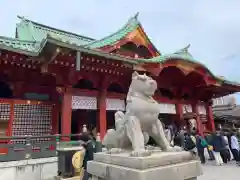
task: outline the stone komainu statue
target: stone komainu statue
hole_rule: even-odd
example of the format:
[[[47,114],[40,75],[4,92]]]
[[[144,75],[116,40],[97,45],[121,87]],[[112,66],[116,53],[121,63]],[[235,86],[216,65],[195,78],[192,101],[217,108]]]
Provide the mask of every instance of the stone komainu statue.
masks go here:
[[[115,113],[115,125],[116,129],[110,129],[107,133],[103,140],[103,144],[109,149],[114,151],[124,149],[128,149],[132,150],[132,156],[146,156],[149,152],[145,150],[145,145],[148,141],[150,135],[154,139],[158,146],[164,151],[176,151],[180,148],[175,148],[171,146],[168,140],[166,139],[162,125],[158,117],[160,112],[159,108],[159,104],[152,98],[157,88],[157,85],[156,81],[146,75],[140,75],[135,71],[132,76],[132,80],[127,97],[126,111],[125,114],[123,112],[119,111]]]

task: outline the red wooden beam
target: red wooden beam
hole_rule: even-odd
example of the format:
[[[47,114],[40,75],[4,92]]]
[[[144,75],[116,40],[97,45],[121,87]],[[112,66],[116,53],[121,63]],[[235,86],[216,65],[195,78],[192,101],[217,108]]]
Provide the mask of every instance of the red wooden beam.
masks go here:
[[[99,91],[90,90],[84,89],[70,88],[66,88],[66,92],[69,93],[70,93],[74,96],[86,96],[97,97],[99,95]]]

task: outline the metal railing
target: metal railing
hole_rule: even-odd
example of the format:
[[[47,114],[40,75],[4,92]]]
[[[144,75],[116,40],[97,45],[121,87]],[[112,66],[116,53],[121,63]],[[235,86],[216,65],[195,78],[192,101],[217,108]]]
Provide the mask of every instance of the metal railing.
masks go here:
[[[63,140],[66,139],[70,139],[73,137],[78,137],[82,134],[73,134],[69,135],[58,135],[36,136],[18,136],[16,137],[12,136],[0,137],[0,162],[14,161],[30,159],[45,158],[52,157],[56,157],[57,155],[57,149],[61,147],[66,147],[81,146],[83,142],[77,140],[73,141],[69,140]]]

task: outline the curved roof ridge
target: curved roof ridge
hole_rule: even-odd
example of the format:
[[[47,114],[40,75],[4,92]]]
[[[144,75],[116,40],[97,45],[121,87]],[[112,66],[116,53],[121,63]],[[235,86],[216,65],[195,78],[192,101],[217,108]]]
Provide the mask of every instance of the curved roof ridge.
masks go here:
[[[23,19],[22,21],[24,22],[24,25],[28,26],[31,36],[35,42],[36,41],[37,41],[36,37],[34,35],[34,31],[35,33],[32,21],[27,21]],[[18,24],[21,26],[22,24],[23,23]]]
[[[115,37],[113,36],[118,36],[120,33],[121,35],[122,36],[116,37],[117,38],[113,40],[116,41],[120,39],[131,31],[138,27],[139,24],[140,26],[140,22],[138,20],[139,13],[138,11],[135,15],[128,19],[127,23],[121,28],[115,32],[99,40],[96,40],[90,43],[85,45],[85,47],[96,48],[102,47],[103,44],[105,45],[103,46],[110,44],[110,43],[102,43],[106,40]],[[124,31],[123,32],[123,33],[120,32]]]
[[[23,40],[36,41],[36,39],[33,34],[34,33],[33,30],[33,25],[30,23],[26,21],[25,20],[23,17],[22,18],[21,22],[20,22],[16,24],[16,28],[15,37],[18,39]]]
[[[192,55],[189,53],[188,49],[189,49],[191,45],[189,43],[187,46],[173,53],[173,54],[187,56],[193,59],[194,59]]]
[[[174,59],[179,59],[185,61],[187,61],[194,64],[198,64],[204,68],[215,78],[219,80],[222,80],[214,74],[209,68],[202,63],[194,59],[192,55],[188,52],[189,47],[190,49],[190,44],[186,46],[186,47],[179,50],[171,54],[159,55],[159,56],[148,59],[139,59],[140,62],[147,63],[163,63],[169,60]]]
[[[16,16],[22,21],[24,21],[28,23],[30,22],[31,23],[37,26],[38,26],[49,29],[63,33],[70,35],[76,36],[74,37],[84,38],[88,40],[94,41],[96,39],[92,38],[89,37],[85,36],[84,36],[74,33],[60,29],[55,28],[53,27],[38,23],[34,21],[27,19],[23,16],[18,16],[20,15]]]

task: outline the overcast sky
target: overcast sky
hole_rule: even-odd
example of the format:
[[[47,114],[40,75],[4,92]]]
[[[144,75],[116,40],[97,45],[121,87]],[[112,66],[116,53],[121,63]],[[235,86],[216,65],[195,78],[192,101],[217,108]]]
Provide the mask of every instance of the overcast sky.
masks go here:
[[[164,53],[170,53],[186,46],[187,44],[191,44],[190,51],[194,58],[208,66],[211,71],[215,74],[224,76],[231,80],[240,81],[240,11],[239,13],[240,4],[240,0],[197,0],[193,1],[187,0],[146,0],[89,0],[85,1],[81,0],[5,0],[1,2],[0,11],[1,22],[0,35],[14,37],[15,25],[18,22],[17,15],[20,15],[43,24],[95,38],[102,38],[117,30],[133,15],[137,12],[140,13],[139,18],[145,30],[152,41],[159,50]],[[238,99],[240,103],[240,95]]]

